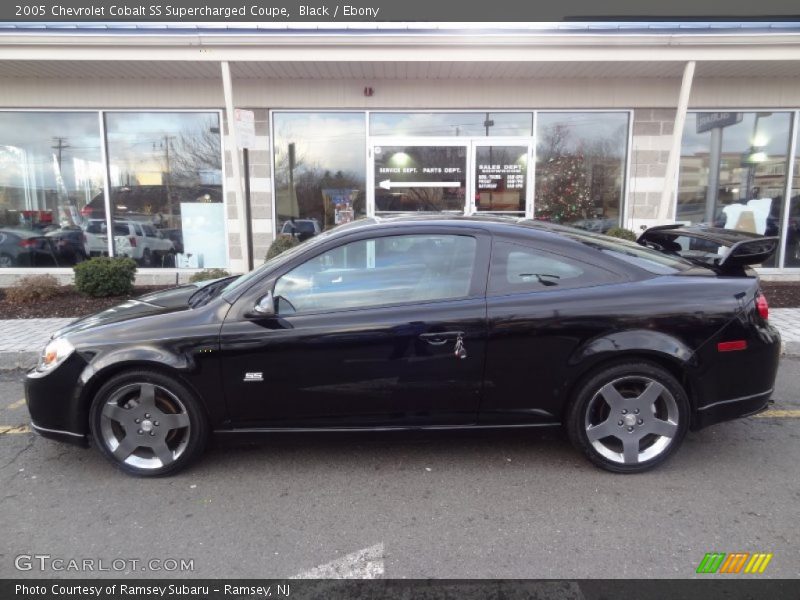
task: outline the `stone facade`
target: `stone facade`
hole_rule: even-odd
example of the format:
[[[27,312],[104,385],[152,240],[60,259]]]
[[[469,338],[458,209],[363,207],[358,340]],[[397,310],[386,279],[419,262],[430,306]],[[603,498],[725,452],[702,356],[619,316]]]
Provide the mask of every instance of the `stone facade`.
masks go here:
[[[250,166],[250,202],[253,238],[252,242],[254,266],[258,266],[263,263],[268,248],[273,239],[272,196],[269,126],[269,110],[261,108],[250,108],[255,114],[255,147],[249,150]],[[227,117],[224,117],[225,169],[227,226],[228,234],[229,269],[233,272],[243,272],[247,270],[243,260],[242,243],[242,230],[235,192],[235,184],[232,161],[235,155],[242,165],[242,153],[234,148],[227,126]]]
[[[638,232],[642,226],[651,226],[659,223],[659,212],[665,180],[668,157],[673,138],[673,129],[676,112],[674,109],[636,109],[634,113],[631,152],[630,171],[628,183],[628,209],[626,221],[629,227]],[[666,210],[667,219],[671,219],[673,208]]]

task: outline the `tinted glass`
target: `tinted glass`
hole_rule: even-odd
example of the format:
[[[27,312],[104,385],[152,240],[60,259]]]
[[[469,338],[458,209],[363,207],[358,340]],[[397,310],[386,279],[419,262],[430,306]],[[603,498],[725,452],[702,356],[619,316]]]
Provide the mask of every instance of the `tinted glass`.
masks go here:
[[[145,267],[181,267],[202,268],[227,266],[226,216],[222,199],[222,160],[218,113],[112,112],[105,115],[107,128],[112,216],[116,220],[148,224],[156,229],[168,232],[162,238],[149,238],[134,245],[121,243],[116,254],[131,256]]]
[[[783,266],[796,268],[800,266],[800,149],[800,130],[795,133],[797,137],[791,191],[789,198],[789,203],[788,226],[785,237],[785,261]]]
[[[606,236],[592,234],[588,233],[564,233],[562,234],[599,251],[636,266],[654,274],[673,274],[691,268],[692,264],[681,258],[668,255],[656,250],[645,247],[633,242]]]
[[[273,116],[274,134],[274,170],[278,227],[282,228],[289,219],[317,221],[308,225],[305,233],[309,234],[351,221],[365,215],[366,145],[365,113],[307,112],[274,112]]]
[[[539,113],[537,117],[537,147],[536,182],[534,211],[537,219],[566,224],[592,231],[604,232],[620,223],[627,151],[629,114],[625,113]]]
[[[468,236],[444,235],[408,235],[377,238],[349,243],[315,257],[284,275],[276,283],[274,292],[278,312],[282,314],[297,312],[332,310],[413,302],[422,302],[464,297],[469,294],[476,249],[476,240]]]
[[[440,112],[414,113],[394,112],[390,113],[370,113],[370,135],[375,136],[413,136],[417,137],[434,136],[448,137],[471,136],[530,136],[532,132],[532,113],[466,113],[444,113]]]
[[[577,261],[564,256],[551,253],[527,246],[502,242],[494,243],[489,289],[490,294],[497,295],[594,286],[619,280],[618,276],[598,267]]]
[[[93,215],[104,218],[102,153],[97,113],[36,112],[0,111],[0,230],[20,230],[42,236],[40,242],[22,247],[11,243],[9,235],[0,242],[0,267],[38,267],[71,266],[83,260],[90,254],[108,254],[107,240],[92,234],[86,235],[86,241],[80,236],[62,236],[62,231],[85,232]]]
[[[791,124],[791,112],[727,112],[723,113],[688,113],[683,134],[676,221],[690,223],[706,223],[725,228],[753,232],[765,235],[779,235],[782,222],[782,211],[785,192]],[[773,257],[767,264],[774,265],[777,257]]]

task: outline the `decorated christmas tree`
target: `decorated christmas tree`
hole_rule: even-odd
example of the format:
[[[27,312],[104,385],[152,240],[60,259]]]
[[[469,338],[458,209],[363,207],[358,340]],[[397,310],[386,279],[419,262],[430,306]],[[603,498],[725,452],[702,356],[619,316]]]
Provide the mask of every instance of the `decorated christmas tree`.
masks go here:
[[[544,163],[539,165],[537,178],[539,182],[537,193],[536,216],[541,219],[566,223],[580,219],[588,218],[591,214],[592,203],[586,175],[584,158],[581,153],[552,156]]]

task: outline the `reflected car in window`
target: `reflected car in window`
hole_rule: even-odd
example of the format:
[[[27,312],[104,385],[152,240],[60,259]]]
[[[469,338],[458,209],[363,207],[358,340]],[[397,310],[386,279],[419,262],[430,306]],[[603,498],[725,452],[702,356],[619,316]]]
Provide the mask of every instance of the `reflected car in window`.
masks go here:
[[[9,228],[0,230],[0,268],[23,267],[47,267],[60,266],[53,242],[50,238],[36,231]]]
[[[210,436],[317,430],[565,428],[572,442],[591,462],[610,471],[628,473],[650,469],[674,454],[687,432],[765,409],[776,377],[781,337],[768,321],[768,306],[749,263],[774,253],[776,239],[729,231],[657,228],[639,244],[548,223],[487,217],[438,216],[362,220],[326,231],[276,257],[248,274],[156,292],[72,323],[55,334],[26,378],[26,396],[34,429],[44,436],[95,447],[115,465],[134,476],[175,473],[201,454]],[[714,255],[678,257],[664,239],[672,235],[717,241],[725,249]]]

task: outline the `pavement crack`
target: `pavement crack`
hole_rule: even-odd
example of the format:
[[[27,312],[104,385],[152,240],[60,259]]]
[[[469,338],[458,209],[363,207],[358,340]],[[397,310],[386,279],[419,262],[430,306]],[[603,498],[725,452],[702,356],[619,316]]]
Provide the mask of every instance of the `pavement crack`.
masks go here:
[[[8,461],[2,465],[0,465],[0,471],[5,469],[14,463],[19,459],[21,455],[27,451],[32,448],[35,442],[36,436],[29,436],[29,440],[27,444],[21,449]]]

